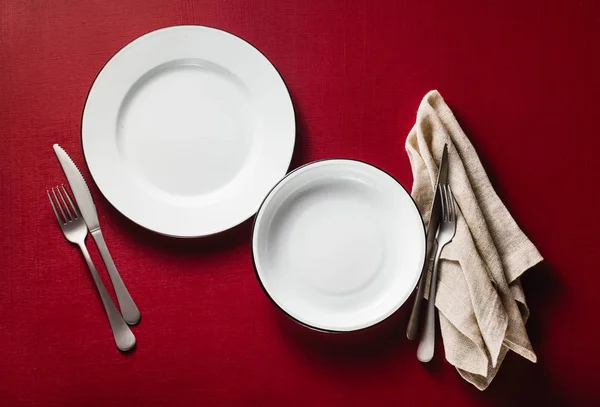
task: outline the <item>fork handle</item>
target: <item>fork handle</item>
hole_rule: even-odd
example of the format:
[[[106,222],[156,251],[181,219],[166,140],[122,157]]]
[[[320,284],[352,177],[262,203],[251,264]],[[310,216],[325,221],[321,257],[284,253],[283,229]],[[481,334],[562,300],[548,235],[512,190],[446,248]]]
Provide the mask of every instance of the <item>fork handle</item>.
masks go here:
[[[135,325],[141,320],[141,314],[126,287],[114,263],[100,229],[98,229],[91,233],[91,234],[95,241],[105,265],[114,288],[117,299],[123,318],[128,325]]]
[[[431,279],[430,290],[427,304],[425,324],[423,332],[417,351],[417,356],[418,360],[424,363],[431,361],[433,357],[435,348],[435,303],[437,284],[437,280],[439,261],[443,246],[439,245],[435,255]]]
[[[88,251],[83,241],[79,246],[81,250],[89,268],[105,309],[113,334],[117,347],[122,351],[127,351],[133,348],[136,343],[135,337],[114,304],[101,279],[91,259]]]

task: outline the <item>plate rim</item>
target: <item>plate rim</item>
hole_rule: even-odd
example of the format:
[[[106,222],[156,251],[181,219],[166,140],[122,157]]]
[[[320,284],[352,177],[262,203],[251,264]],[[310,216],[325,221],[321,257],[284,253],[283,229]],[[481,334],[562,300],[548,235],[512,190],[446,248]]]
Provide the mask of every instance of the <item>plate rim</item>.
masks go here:
[[[260,213],[269,197],[277,187],[292,175],[298,171],[304,168],[318,163],[330,161],[348,161],[361,163],[376,169],[388,176],[404,190],[410,198],[419,216],[423,233],[422,235],[424,244],[426,243],[426,230],[423,217],[414,198],[404,186],[394,177],[387,171],[374,164],[358,159],[338,157],[333,157],[312,161],[302,165],[287,173],[267,194],[263,200],[256,213],[252,226],[250,251],[251,255],[253,271],[261,289],[268,299],[282,313],[287,317],[300,325],[317,332],[336,334],[359,332],[371,329],[385,322],[402,307],[414,292],[420,279],[420,272],[413,286],[409,291],[409,295],[390,313],[378,321],[366,326],[355,329],[342,330],[338,329],[328,329],[312,325],[295,317],[290,314],[278,304],[265,287],[258,271],[255,255],[255,239],[257,221]],[[427,250],[424,251],[421,267],[418,269],[421,271],[427,256]]]
[[[291,94],[290,90],[281,73],[275,65],[259,48],[255,46],[249,41],[235,34],[224,29],[208,25],[194,24],[176,24],[162,27],[144,33],[130,40],[113,53],[102,65],[97,71],[87,90],[80,116],[79,140],[84,160],[92,181],[104,199],[121,215],[143,229],[163,236],[180,239],[195,239],[213,236],[235,228],[246,222],[258,213],[259,208],[264,200],[264,196],[257,210],[238,222],[224,229],[200,234],[179,235],[167,233],[147,226],[140,223],[128,216],[111,201],[96,181],[86,155],[84,145],[83,122],[88,101],[92,90],[98,78],[105,68],[116,56],[133,43],[143,37],[156,34],[161,31],[178,28],[199,28],[213,30],[232,36],[246,44],[260,54],[272,67],[279,77],[283,85],[288,96],[291,108],[291,119],[293,122],[293,136],[290,149],[288,161],[283,178],[279,179],[273,188],[287,175],[293,159],[294,152],[296,147],[297,129],[297,116]],[[265,196],[266,197],[272,190],[271,188]]]

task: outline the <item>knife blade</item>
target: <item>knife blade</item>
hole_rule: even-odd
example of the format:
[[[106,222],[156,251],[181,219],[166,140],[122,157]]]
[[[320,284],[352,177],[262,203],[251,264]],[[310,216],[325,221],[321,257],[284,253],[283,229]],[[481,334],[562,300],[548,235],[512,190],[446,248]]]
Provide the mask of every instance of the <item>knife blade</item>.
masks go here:
[[[141,314],[122,280],[105,242],[100,227],[97,211],[92,196],[85,180],[79,169],[64,149],[57,144],[54,144],[53,148],[60,164],[66,176],[83,218],[98,248],[102,258],[105,264],[115,291],[118,303],[124,320],[130,325],[138,323],[141,318]]]
[[[434,245],[436,232],[439,226],[441,211],[441,206],[440,195],[438,186],[442,183],[446,183],[448,176],[448,146],[445,144],[442,155],[439,168],[438,176],[434,191],[434,197],[432,201],[429,221],[426,236],[426,256],[418,285],[417,291],[411,312],[407,329],[407,335],[408,339],[413,340],[418,337],[419,319],[421,308],[421,304],[423,297],[430,260],[432,250]]]
[[[57,144],[54,144],[53,148],[60,164],[67,178],[69,184],[74,195],[82,215],[87,226],[91,233],[100,228],[98,217],[95,205],[87,184],[80,171],[65,150]]]

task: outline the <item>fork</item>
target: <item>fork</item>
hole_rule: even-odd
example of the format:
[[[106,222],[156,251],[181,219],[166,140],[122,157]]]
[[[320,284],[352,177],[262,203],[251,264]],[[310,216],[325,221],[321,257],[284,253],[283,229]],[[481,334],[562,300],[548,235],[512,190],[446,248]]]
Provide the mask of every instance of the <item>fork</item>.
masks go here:
[[[105,287],[93,263],[86,247],[85,242],[88,232],[87,227],[76,205],[63,185],[62,186],[62,193],[60,187],[52,188],[52,196],[47,189],[47,193],[61,229],[68,241],[79,246],[86,261],[103,304],[108,318],[117,347],[122,351],[127,351],[133,348],[136,343],[136,339],[116,307]]]
[[[420,362],[429,362],[433,358],[435,345],[435,302],[439,261],[442,250],[447,244],[451,242],[456,232],[456,215],[454,199],[449,184],[439,184],[442,207],[442,217],[436,235],[437,247],[433,267],[427,307],[427,311],[424,329],[417,351],[417,357]]]

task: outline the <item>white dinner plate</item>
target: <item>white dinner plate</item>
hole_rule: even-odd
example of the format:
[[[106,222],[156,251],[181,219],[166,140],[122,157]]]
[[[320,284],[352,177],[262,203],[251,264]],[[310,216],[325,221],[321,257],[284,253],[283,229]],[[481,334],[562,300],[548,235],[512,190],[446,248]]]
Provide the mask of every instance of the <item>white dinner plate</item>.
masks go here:
[[[277,306],[289,316],[306,326],[323,331],[351,331],[370,327],[391,315],[403,304],[416,286],[425,258],[425,231],[421,217],[411,196],[393,177],[373,166],[354,160],[335,159],[315,162],[293,171],[274,187],[261,206],[255,220],[252,242],[252,252],[256,273],[264,290]]]
[[[89,92],[82,117],[82,141],[84,154],[92,176],[102,193],[112,205],[128,218],[146,228],[162,234],[179,237],[197,237],[217,233],[239,224],[253,215],[268,192],[286,174],[292,155],[295,138],[295,122],[291,99],[282,78],[265,56],[247,42],[227,32],[202,26],[175,26],[151,32],[131,42],[110,59],[98,75]]]

